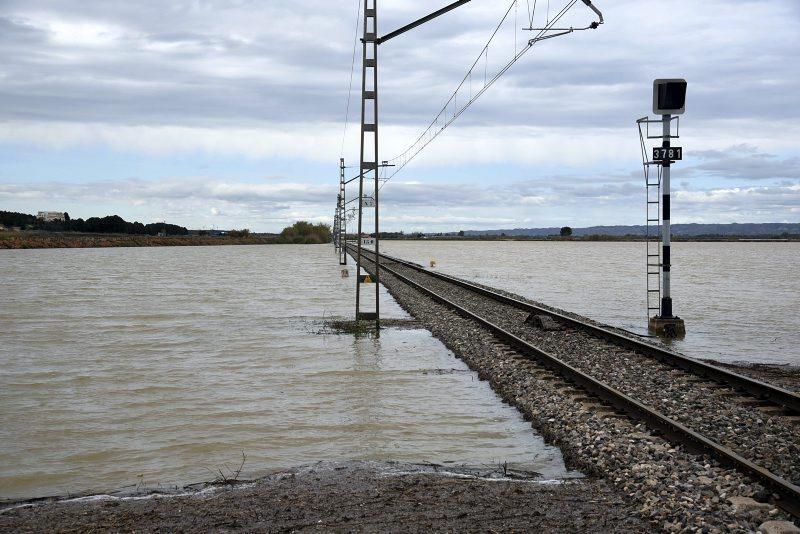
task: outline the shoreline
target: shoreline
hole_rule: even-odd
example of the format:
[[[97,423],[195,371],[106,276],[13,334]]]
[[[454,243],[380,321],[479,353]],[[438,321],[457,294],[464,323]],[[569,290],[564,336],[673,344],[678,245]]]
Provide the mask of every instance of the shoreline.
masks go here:
[[[211,530],[408,532],[493,530],[587,532],[634,532],[647,530],[648,524],[636,516],[635,507],[601,479],[589,478],[555,482],[447,471],[432,465],[419,465],[388,462],[325,462],[283,471],[234,486],[208,487],[194,493],[174,496],[155,495],[125,498],[98,496],[68,501],[34,503],[0,510],[0,531],[52,532],[93,530],[106,531],[207,531]]]
[[[234,472],[224,480],[218,477],[213,480],[174,485],[126,486],[113,490],[90,490],[67,494],[25,498],[0,499],[0,514],[14,509],[47,505],[91,502],[113,500],[141,500],[149,498],[178,498],[226,490],[240,489],[299,473],[330,470],[337,471],[352,468],[362,471],[369,471],[384,477],[414,474],[494,482],[514,481],[545,485],[558,485],[579,482],[587,478],[580,473],[557,478],[548,478],[538,472],[501,464],[474,466],[463,464],[441,464],[430,462],[411,462],[391,460],[356,460],[340,459],[336,460],[323,460],[291,467],[267,469],[254,478],[241,478]]]
[[[108,234],[80,234],[5,232],[0,234],[0,250],[85,248],[148,247],[189,246],[224,246],[247,245],[268,245],[277,244],[277,237],[262,237],[258,236],[238,237],[225,236],[221,237],[209,236],[160,236],[138,235]]]
[[[186,246],[217,246],[285,244],[279,242],[278,236],[267,236],[251,235],[246,237],[189,235],[185,236],[159,236],[124,234],[83,234],[52,232],[5,231],[0,233],[0,250],[82,248],[149,247]],[[381,240],[395,241],[448,242],[535,242],[580,243],[615,242],[645,243],[642,238],[626,236],[603,236],[592,236],[561,237],[557,236],[485,236],[477,237],[431,236],[423,238],[408,238],[382,237]],[[713,238],[672,236],[674,242],[714,243],[800,243],[800,239],[790,238],[755,238],[744,236],[729,236]]]

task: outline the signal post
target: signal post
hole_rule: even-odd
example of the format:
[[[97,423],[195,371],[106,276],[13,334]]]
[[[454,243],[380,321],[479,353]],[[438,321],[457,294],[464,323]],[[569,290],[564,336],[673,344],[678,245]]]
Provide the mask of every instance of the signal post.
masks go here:
[[[687,82],[682,79],[656,79],[653,85],[653,110],[656,115],[661,115],[662,126],[662,147],[653,147],[653,163],[661,166],[661,196],[661,231],[662,235],[661,256],[661,292],[660,313],[649,319],[649,330],[666,337],[684,337],[686,332],[684,320],[674,314],[671,292],[671,203],[670,190],[671,164],[682,159],[683,153],[682,147],[671,147],[672,132],[672,119],[684,113]]]

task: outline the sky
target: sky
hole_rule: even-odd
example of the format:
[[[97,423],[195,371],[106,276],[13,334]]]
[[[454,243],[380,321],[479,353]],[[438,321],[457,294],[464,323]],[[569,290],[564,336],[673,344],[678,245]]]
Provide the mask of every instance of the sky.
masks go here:
[[[191,228],[247,228],[259,232],[275,232],[299,219],[331,224],[338,188],[340,156],[357,168],[359,156],[361,49],[358,45],[348,114],[347,110],[359,0],[173,0],[166,2],[151,0],[0,0],[0,211],[67,211],[72,218],[113,214],[146,223],[162,220]],[[430,232],[506,228],[644,224],[645,188],[636,118],[652,114],[652,81],[656,78],[686,78],[689,84],[677,145],[684,147],[684,160],[672,167],[672,223],[800,222],[800,110],[795,103],[800,76],[800,3],[796,0],[596,0],[606,22],[596,30],[580,31],[536,44],[450,126],[380,189],[381,230]],[[530,0],[474,0],[455,11],[380,46],[380,161],[405,152],[442,108],[508,9],[511,13],[460,96],[501,68],[530,37],[530,9],[535,3],[534,28],[546,23],[566,0]],[[379,34],[384,34],[445,5],[450,0],[379,0]],[[581,27],[596,19],[579,1],[558,25]]]

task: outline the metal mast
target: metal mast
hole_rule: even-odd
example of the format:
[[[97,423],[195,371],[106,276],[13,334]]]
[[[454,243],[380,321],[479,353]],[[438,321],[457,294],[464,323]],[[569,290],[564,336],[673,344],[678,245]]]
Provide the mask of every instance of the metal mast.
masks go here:
[[[378,73],[378,46],[389,40],[451,11],[472,0],[458,0],[441,9],[402,27],[382,37],[377,36],[377,0],[364,0],[362,69],[361,128],[360,161],[359,169],[358,224],[357,249],[356,320],[375,320],[376,328],[380,329],[380,269],[379,246],[380,241],[379,212],[379,166]],[[375,312],[362,311],[361,292],[361,282],[375,283]],[[363,246],[374,246],[374,275],[362,274],[361,260]],[[364,208],[374,208],[374,234],[366,237],[362,236],[364,228]],[[373,192],[371,197],[365,195],[365,179],[369,177],[373,178]]]
[[[358,228],[357,248],[356,320],[374,320],[379,329],[379,283],[380,272],[379,268],[378,183],[378,73],[377,0],[364,0],[362,56],[361,127],[360,146]],[[362,276],[362,246],[372,241],[368,239],[362,239],[364,222],[364,207],[369,207],[370,203],[374,205],[374,233],[375,265],[374,275],[375,289],[375,301],[374,312],[362,312],[361,283],[373,280],[366,272]],[[371,174],[374,181],[374,194],[370,202],[365,196],[365,178]]]

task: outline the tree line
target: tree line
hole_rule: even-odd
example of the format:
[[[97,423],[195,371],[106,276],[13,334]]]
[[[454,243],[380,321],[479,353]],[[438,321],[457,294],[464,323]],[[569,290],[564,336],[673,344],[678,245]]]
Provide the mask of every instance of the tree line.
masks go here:
[[[81,218],[71,219],[68,213],[64,213],[64,220],[50,221],[45,221],[33,215],[15,212],[0,211],[0,224],[9,227],[17,227],[28,230],[37,230],[53,232],[67,232],[90,233],[145,235],[188,235],[188,229],[177,225],[162,223],[145,224],[138,222],[128,222],[118,215],[114,215],[102,217],[92,217],[85,220]]]

